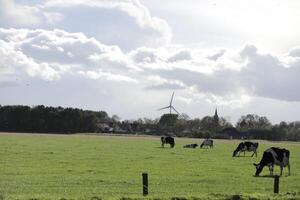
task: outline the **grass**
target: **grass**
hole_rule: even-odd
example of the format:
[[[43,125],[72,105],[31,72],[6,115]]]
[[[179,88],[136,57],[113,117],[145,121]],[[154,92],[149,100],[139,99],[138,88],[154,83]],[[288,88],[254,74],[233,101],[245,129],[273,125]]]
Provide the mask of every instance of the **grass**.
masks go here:
[[[176,138],[176,145],[174,149],[160,147],[160,139],[155,137],[133,137],[78,135],[67,136],[61,135],[5,134],[0,134],[0,199],[126,199],[254,199],[300,199],[300,144],[291,142],[274,142],[260,141],[258,157],[250,157],[251,153],[246,153],[246,157],[232,157],[233,150],[240,141],[214,140],[215,149],[186,149],[182,148],[184,144],[193,143],[200,143],[201,139],[182,139]],[[287,168],[280,180],[280,194],[273,195],[273,179],[267,176],[269,172],[265,168],[260,177],[254,177],[255,169],[252,163],[259,162],[264,150],[272,146],[285,147],[291,151],[291,176],[287,177]],[[143,198],[142,194],[141,177],[143,172],[147,172],[149,176],[149,196]],[[275,167],[275,172],[279,175],[279,167]]]

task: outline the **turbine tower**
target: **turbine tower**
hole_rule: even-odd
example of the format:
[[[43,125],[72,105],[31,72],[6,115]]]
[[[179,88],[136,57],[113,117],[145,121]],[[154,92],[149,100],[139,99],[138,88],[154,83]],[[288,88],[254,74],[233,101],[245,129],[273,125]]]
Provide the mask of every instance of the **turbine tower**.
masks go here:
[[[179,113],[172,105],[173,98],[174,96],[174,92],[173,92],[169,106],[164,107],[157,110],[169,109],[170,113],[171,115],[172,113],[172,108],[178,115]]]

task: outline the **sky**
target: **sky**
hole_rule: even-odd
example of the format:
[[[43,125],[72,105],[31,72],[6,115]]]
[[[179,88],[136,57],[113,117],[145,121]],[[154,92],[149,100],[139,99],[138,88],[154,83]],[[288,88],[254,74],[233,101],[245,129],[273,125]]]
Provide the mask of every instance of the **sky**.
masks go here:
[[[217,106],[219,115],[234,123],[243,115],[254,114],[265,116],[273,123],[300,121],[300,103],[300,0],[230,0],[226,1],[218,0],[75,0],[0,0],[0,105],[37,105],[73,107],[98,111],[104,110],[110,115],[116,114],[123,119],[156,118],[169,111],[156,109],[167,106],[174,91],[173,105],[180,113],[184,113],[193,118],[201,118],[208,115],[213,115]]]

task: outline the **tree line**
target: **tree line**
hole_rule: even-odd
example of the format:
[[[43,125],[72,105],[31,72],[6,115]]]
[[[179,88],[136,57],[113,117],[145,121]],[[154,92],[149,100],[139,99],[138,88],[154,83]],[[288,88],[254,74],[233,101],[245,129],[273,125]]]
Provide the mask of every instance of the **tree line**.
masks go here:
[[[104,111],[98,111],[84,110],[76,108],[50,107],[41,105],[32,107],[19,105],[5,106],[0,106],[0,132],[17,132],[40,133],[72,134],[77,133],[108,133],[131,134],[166,135],[171,135],[181,137],[208,137],[229,139],[233,138],[279,140],[285,140],[300,141],[300,121],[290,122],[281,122],[277,124],[273,124],[265,117],[252,114],[241,116],[234,126],[229,121],[222,117],[216,116],[206,116],[202,118],[196,118],[192,119],[186,114],[163,114],[160,118],[154,119],[146,118],[134,120],[122,120],[116,115],[110,116]]]

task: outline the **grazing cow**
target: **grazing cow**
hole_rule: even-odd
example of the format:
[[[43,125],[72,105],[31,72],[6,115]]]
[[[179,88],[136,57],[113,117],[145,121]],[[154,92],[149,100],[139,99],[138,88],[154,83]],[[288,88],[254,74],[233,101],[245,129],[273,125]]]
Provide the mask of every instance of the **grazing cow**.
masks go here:
[[[207,147],[213,148],[213,140],[211,139],[205,139],[200,146],[200,148],[205,148],[203,147],[209,148]]]
[[[163,148],[165,144],[170,144],[170,146],[172,149],[175,145],[175,141],[173,137],[167,136],[165,137],[161,137],[161,141],[162,145]]]
[[[274,165],[279,165],[280,167],[280,177],[282,174],[283,168],[287,166],[289,171],[289,176],[290,174],[290,168],[289,157],[290,153],[289,150],[285,149],[278,148],[274,147],[272,147],[263,152],[263,156],[259,164],[255,164],[254,162],[254,166],[256,166],[256,171],[255,175],[258,176],[266,165],[267,167],[268,165],[270,172],[271,177],[273,175]]]
[[[199,145],[197,144],[188,144],[183,147],[184,148],[195,148]]]
[[[244,157],[246,151],[253,152],[253,153],[251,157],[255,154],[257,158],[257,149],[259,144],[257,143],[247,141],[245,142],[241,142],[233,153],[233,157],[237,156],[238,153],[238,157],[242,151],[243,153],[244,151]]]

